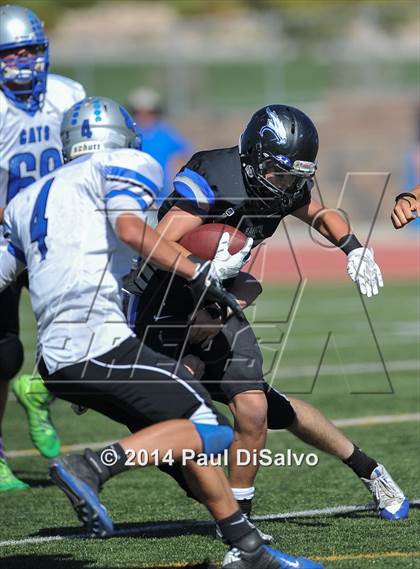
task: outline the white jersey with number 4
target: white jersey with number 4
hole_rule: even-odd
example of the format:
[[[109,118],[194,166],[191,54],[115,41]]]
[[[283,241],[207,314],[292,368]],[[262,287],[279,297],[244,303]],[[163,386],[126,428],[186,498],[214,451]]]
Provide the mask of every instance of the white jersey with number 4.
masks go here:
[[[132,334],[122,310],[122,278],[129,272],[133,252],[116,237],[114,230],[115,221],[122,210],[130,210],[142,219],[163,186],[163,173],[159,164],[148,154],[132,149],[123,149],[110,152],[104,151],[81,157],[65,165],[17,194],[5,210],[5,235],[9,242],[7,250],[0,259],[0,291],[12,276],[7,274],[8,263],[16,262],[16,273],[25,263],[28,269],[32,307],[38,324],[38,343],[43,358],[50,372],[108,352]]]
[[[42,108],[32,115],[19,108],[0,91],[0,208],[4,208],[16,195],[23,188],[33,183],[58,167],[62,164],[60,132],[61,123],[64,112],[77,102],[86,96],[83,87],[78,83],[67,78],[49,73],[44,104]],[[5,246],[0,224],[0,249]]]

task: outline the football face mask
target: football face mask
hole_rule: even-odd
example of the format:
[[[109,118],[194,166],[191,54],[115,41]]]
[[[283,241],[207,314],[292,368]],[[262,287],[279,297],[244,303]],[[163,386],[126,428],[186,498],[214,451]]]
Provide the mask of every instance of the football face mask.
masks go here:
[[[38,109],[42,98],[45,92],[48,67],[48,53],[47,44],[42,44],[7,50],[0,52],[0,83],[2,88],[6,95],[20,107],[30,112]]]
[[[260,165],[260,170],[258,178],[261,184],[272,193],[277,196],[281,196],[285,193],[289,195],[293,194],[301,190],[307,180],[314,177],[317,165],[313,162],[301,161],[296,161],[292,163],[286,156],[279,156],[275,158],[269,158],[263,161]]]

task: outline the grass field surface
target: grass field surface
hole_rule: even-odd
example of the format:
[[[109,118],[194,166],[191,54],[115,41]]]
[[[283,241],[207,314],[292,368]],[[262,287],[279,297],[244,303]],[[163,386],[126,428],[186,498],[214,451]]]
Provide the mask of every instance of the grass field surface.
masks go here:
[[[411,499],[420,499],[420,389],[418,368],[419,354],[419,314],[418,285],[407,283],[389,283],[379,297],[362,303],[351,283],[305,286],[297,291],[292,287],[269,286],[249,314],[255,321],[257,334],[264,351],[268,378],[284,392],[297,394],[317,406],[329,417],[336,420],[365,418],[361,425],[343,429],[359,446],[386,466]],[[203,507],[185,498],[173,481],[153,468],[131,471],[112,480],[103,491],[103,500],[122,535],[106,540],[84,539],[67,498],[46,479],[47,461],[37,455],[9,459],[14,471],[33,487],[29,490],[0,495],[0,567],[6,569],[38,568],[43,569],[207,567],[207,560],[217,567],[227,548],[214,538],[212,526],[194,522],[210,518]],[[293,554],[322,559],[326,568],[339,569],[389,568],[393,567],[420,568],[420,510],[412,507],[408,521],[392,522],[380,520],[370,511],[331,515],[323,514],[258,523],[261,529],[273,535],[277,547]],[[348,468],[329,456],[320,453],[318,466],[262,468],[258,478],[254,515],[272,514],[368,504],[370,497],[360,482]],[[52,415],[65,445],[116,439],[126,432],[124,428],[92,412],[77,417],[64,402],[55,402]],[[6,416],[4,437],[8,450],[31,449],[24,413],[15,401],[10,401]],[[25,370],[31,371],[34,352],[34,326],[26,294],[22,303],[22,337],[26,347]],[[314,451],[285,432],[271,432],[267,446],[275,452],[310,452]],[[390,415],[389,422],[367,425],[369,416]],[[391,419],[409,413],[413,420],[396,423]]]

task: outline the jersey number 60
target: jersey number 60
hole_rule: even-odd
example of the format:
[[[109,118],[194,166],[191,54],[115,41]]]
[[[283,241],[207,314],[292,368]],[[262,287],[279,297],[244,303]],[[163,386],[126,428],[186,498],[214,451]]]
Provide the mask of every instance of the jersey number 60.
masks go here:
[[[9,162],[9,180],[7,190],[7,203],[16,196],[17,193],[22,189],[33,183],[38,179],[50,173],[62,165],[62,158],[60,152],[55,148],[47,148],[41,153],[39,161],[39,175],[36,174],[37,166],[35,157],[31,152],[20,153],[13,156]],[[35,176],[28,175],[24,176],[22,171],[24,166],[27,173],[33,172]]]

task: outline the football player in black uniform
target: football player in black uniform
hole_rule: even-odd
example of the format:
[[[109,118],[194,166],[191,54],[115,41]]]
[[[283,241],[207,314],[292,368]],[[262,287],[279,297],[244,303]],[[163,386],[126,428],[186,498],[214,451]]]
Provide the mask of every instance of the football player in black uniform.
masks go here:
[[[361,293],[368,296],[376,295],[383,284],[380,270],[374,260],[373,251],[364,247],[350,230],[347,222],[335,211],[325,208],[310,195],[317,164],[318,138],[316,127],[308,116],[298,109],[283,105],[270,105],[259,110],[253,115],[240,138],[239,146],[196,153],[174,179],[174,191],[160,207],[158,231],[170,242],[178,243],[184,235],[203,224],[222,223],[235,227],[254,240],[254,247],[274,234],[282,218],[291,214],[312,226],[347,255],[347,270],[351,279],[356,282]],[[188,315],[195,310],[179,283],[141,263],[136,278],[129,289],[138,294],[130,297],[127,314],[136,332],[157,350],[179,358],[189,354],[188,363],[202,361],[202,381],[215,399],[228,404],[235,418],[236,437],[230,452],[230,484],[244,511],[250,515],[257,466],[238,466],[235,459],[238,449],[261,450],[265,445],[267,426],[271,429],[287,429],[305,442],[340,459],[353,470],[372,494],[378,514],[385,519],[406,518],[410,503],[384,467],[357,447],[313,406],[298,399],[288,399],[266,383],[263,378],[262,356],[250,324],[235,317],[224,318],[222,332],[213,332],[211,342],[203,340],[203,335],[189,325]],[[241,273],[241,280],[225,281],[226,286],[233,286],[238,297],[248,302],[258,295],[258,283]],[[210,327],[220,316],[215,306],[207,306],[197,313],[198,322]],[[182,472],[172,467],[169,472],[183,485]]]

